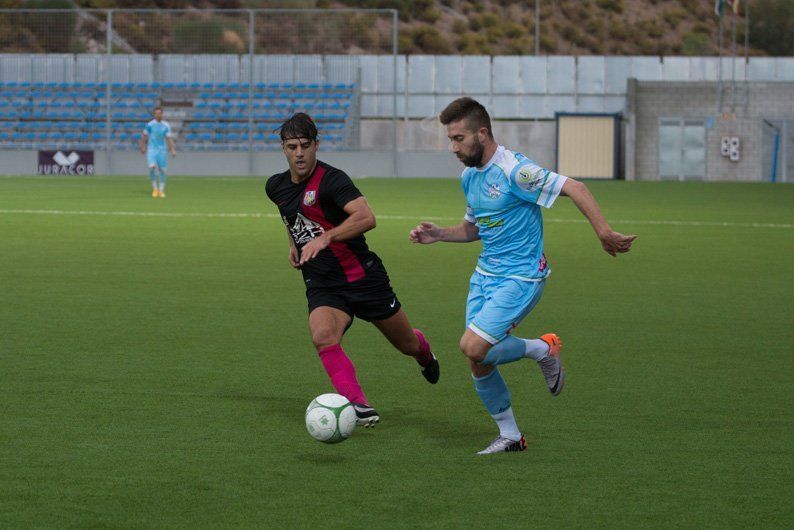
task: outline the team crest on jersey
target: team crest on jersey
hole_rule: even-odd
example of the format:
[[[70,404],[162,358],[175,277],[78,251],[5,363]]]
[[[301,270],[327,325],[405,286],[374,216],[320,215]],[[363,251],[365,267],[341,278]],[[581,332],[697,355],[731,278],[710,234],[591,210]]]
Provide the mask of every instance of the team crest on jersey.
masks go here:
[[[307,218],[299,213],[296,217],[295,223],[290,227],[290,231],[296,244],[305,244],[324,233],[324,230],[321,225]]]
[[[502,194],[502,192],[499,187],[500,186],[496,183],[490,185],[488,193],[490,198],[494,199],[498,199]]]
[[[310,190],[312,191],[307,191],[304,196],[303,203],[304,205],[308,206],[312,206],[316,201],[316,191],[314,190]]]
[[[520,188],[530,192],[535,191],[541,187],[543,183],[543,169],[536,166],[525,166],[519,170],[515,177],[516,183]]]

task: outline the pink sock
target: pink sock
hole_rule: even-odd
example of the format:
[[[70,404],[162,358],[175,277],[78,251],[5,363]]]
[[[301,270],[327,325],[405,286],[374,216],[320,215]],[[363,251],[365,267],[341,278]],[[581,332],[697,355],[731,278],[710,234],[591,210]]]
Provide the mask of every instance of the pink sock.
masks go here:
[[[420,344],[420,353],[416,357],[417,362],[422,366],[427,366],[432,360],[432,356],[430,346],[423,333],[417,329],[413,329],[414,333],[418,339]]]
[[[329,377],[336,391],[353,403],[358,403],[368,405],[369,403],[357,379],[354,366],[352,362],[338,343],[319,350],[318,354]]]

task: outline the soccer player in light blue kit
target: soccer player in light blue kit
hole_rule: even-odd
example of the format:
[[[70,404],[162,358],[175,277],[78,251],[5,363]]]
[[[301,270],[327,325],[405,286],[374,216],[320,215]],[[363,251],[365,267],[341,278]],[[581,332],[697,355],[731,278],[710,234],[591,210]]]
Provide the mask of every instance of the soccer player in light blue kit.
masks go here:
[[[163,118],[162,108],[156,107],[153,112],[154,117],[144,128],[140,142],[140,152],[146,156],[152,188],[152,197],[165,198],[167,160],[166,147],[172,156],[176,156],[175,148],[172,140],[170,125]]]
[[[481,454],[527,450],[527,444],[514,418],[509,391],[498,369],[498,365],[530,358],[537,362],[552,395],[556,396],[563,390],[564,376],[560,355],[562,343],[556,334],[548,333],[536,339],[521,339],[509,334],[529,313],[539,301],[550,270],[543,252],[543,229],[541,207],[551,208],[559,194],[570,197],[595,230],[604,250],[612,256],[629,251],[636,236],[622,234],[612,230],[586,186],[582,183],[542,168],[524,156],[497,144],[493,137],[489,115],[481,104],[470,98],[458,98],[440,114],[440,122],[446,126],[453,152],[466,167],[462,174],[462,187],[468,204],[463,222],[456,226],[443,228],[429,222],[423,222],[409,233],[409,240],[418,243],[482,241],[482,251],[471,279],[466,310],[466,329],[460,341],[460,348],[468,359],[476,391],[498,426],[500,434]]]

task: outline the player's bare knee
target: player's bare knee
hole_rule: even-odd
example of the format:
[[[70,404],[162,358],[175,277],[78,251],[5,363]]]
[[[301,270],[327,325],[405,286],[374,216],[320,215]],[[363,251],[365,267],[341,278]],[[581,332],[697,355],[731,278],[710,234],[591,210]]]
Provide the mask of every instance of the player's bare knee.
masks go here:
[[[312,341],[315,347],[318,351],[329,346],[340,343],[341,338],[334,330],[328,329],[312,330]]]
[[[465,334],[460,341],[460,348],[463,354],[471,361],[477,363],[481,362],[485,357],[487,352],[483,352],[478,348],[476,344],[469,340]]]

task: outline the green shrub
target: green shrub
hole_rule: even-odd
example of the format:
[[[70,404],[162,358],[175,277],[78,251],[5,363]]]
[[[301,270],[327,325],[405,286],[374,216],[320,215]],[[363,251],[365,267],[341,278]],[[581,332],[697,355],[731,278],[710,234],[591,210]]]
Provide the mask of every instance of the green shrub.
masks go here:
[[[693,56],[710,55],[712,52],[711,40],[708,34],[693,32],[684,37],[682,45],[682,51],[684,55]]]
[[[610,11],[617,13],[622,13],[624,8],[623,4],[623,0],[596,0],[596,5],[601,8]]]

